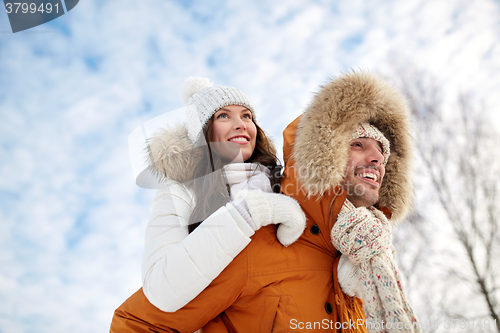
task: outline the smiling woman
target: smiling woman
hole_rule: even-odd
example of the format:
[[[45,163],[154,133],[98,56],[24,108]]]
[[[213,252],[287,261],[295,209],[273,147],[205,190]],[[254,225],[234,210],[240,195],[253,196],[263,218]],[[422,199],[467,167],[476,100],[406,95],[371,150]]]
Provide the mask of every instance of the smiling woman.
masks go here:
[[[231,142],[237,145],[241,152],[242,162],[248,160],[253,153],[256,144],[257,130],[256,126],[252,119],[252,114],[250,110],[243,106],[233,105],[229,105],[219,110],[214,114],[213,127],[213,141],[218,142]],[[225,157],[225,151],[218,151],[219,155]]]
[[[204,290],[217,290],[208,285],[224,270],[232,279],[216,297],[226,297],[228,303],[235,294],[228,291],[243,280],[227,271],[226,267],[251,241],[250,237],[259,229],[270,224],[280,224],[276,229],[266,229],[272,232],[274,245],[276,237],[282,245],[288,246],[299,238],[305,227],[305,216],[297,202],[293,199],[272,191],[279,191],[280,167],[276,158],[274,145],[255,121],[254,109],[244,93],[236,88],[212,85],[206,78],[188,78],[183,85],[183,98],[188,116],[185,124],[174,129],[164,129],[151,140],[149,147],[150,167],[164,183],[154,200],[151,219],[147,227],[142,271],[143,275],[143,288],[128,300],[115,313],[111,327],[111,332],[128,332],[133,325],[135,331],[149,331],[150,326],[146,323],[146,316],[161,316],[164,320],[155,319],[158,325],[171,325],[173,320],[179,324],[177,313],[170,316],[145,308],[149,303],[166,312],[173,312],[182,308]],[[224,301],[214,302],[214,297],[205,297],[203,308],[204,316],[196,315],[196,320],[182,320],[181,331],[194,331],[216,317],[228,305]],[[197,300],[203,299],[202,294]]]
[[[274,145],[255,121],[254,109],[247,97],[242,91],[231,87],[214,86],[206,79],[193,78],[185,81],[183,88],[184,100],[187,106],[196,108],[195,117],[188,118],[187,128],[190,139],[196,142],[196,146],[207,147],[207,149],[202,149],[201,156],[193,170],[192,181],[192,187],[196,204],[189,218],[188,231],[192,232],[209,216],[236,196],[235,188],[243,188],[247,190],[258,189],[265,191],[279,190],[279,177],[281,168],[276,158]],[[240,203],[234,207],[249,221],[247,209],[243,209]],[[194,133],[199,126],[193,122],[199,119],[203,129],[198,133]],[[237,173],[236,181],[244,184],[236,186],[230,184]],[[246,176],[241,177],[241,170],[246,170]],[[260,172],[265,172],[268,178],[264,177]],[[162,167],[157,173],[164,172]],[[257,185],[258,178],[262,184]],[[203,87],[197,91],[197,87]]]

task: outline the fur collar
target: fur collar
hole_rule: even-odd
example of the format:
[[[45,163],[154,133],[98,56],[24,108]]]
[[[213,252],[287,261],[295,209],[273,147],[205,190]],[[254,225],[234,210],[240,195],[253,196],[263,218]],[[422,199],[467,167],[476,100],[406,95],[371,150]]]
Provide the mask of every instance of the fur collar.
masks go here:
[[[149,166],[151,171],[161,183],[167,179],[171,179],[181,183],[185,183],[192,180],[196,164],[200,161],[202,154],[201,147],[194,147],[189,138],[186,126],[179,125],[175,127],[162,129],[152,137],[149,143]]]
[[[380,206],[389,208],[392,212],[391,220],[397,221],[405,218],[411,206],[412,196],[412,148],[408,116],[409,112],[404,97],[393,87],[384,80],[372,74],[352,72],[334,79],[321,88],[301,118],[294,146],[293,157],[298,168],[301,182],[309,196],[321,196],[339,184],[343,177],[348,159],[350,136],[359,123],[369,122],[382,131],[391,144],[391,153],[386,168],[386,173],[381,188]]]

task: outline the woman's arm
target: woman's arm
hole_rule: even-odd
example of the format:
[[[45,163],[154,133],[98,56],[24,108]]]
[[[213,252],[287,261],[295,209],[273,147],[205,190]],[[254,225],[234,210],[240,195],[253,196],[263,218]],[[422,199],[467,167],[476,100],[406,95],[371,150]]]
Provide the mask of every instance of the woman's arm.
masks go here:
[[[211,284],[186,306],[173,313],[164,312],[152,305],[145,296],[142,289],[138,291],[129,298],[115,311],[110,329],[111,333],[185,332],[193,332],[205,325],[237,301],[239,297],[248,296],[246,289],[248,282],[248,254],[245,250],[214,279]]]
[[[146,228],[145,249],[142,266],[143,286],[144,293],[150,302],[162,311],[173,312],[181,308],[193,299],[207,287],[233,259],[238,254],[247,246],[254,231],[230,203],[222,207],[210,216],[197,228],[189,235],[187,229],[187,222],[194,206],[190,192],[184,186],[172,182],[159,190],[153,202],[153,208],[151,218]]]

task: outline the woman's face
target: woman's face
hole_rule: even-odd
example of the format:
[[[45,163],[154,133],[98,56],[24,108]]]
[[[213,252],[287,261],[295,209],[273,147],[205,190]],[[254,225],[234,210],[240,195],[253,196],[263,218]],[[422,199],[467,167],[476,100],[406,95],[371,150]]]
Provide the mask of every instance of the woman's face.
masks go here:
[[[230,146],[238,145],[236,146],[241,150],[242,161],[245,161],[249,159],[253,153],[256,142],[257,130],[252,118],[252,114],[246,107],[237,105],[229,105],[218,110],[214,115],[212,134],[212,142],[222,142],[220,143],[230,142]],[[227,159],[234,160],[235,156],[230,152],[232,149],[226,145],[215,145],[218,154]]]

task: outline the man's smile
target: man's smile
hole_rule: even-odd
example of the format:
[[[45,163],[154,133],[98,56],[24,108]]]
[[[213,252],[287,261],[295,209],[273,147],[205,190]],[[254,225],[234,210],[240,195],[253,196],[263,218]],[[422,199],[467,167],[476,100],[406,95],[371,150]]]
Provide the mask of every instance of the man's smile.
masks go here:
[[[356,177],[373,185],[380,186],[379,182],[378,181],[380,177],[380,173],[374,168],[369,168],[363,167],[358,169],[355,174]]]

